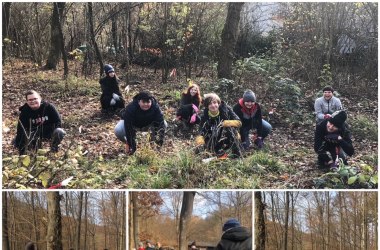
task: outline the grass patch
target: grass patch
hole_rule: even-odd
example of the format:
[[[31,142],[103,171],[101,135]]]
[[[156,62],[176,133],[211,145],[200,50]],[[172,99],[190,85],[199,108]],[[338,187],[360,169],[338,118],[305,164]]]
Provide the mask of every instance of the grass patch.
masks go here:
[[[351,130],[355,138],[360,138],[373,141],[377,141],[378,135],[378,129],[377,122],[375,122],[363,115],[357,115],[353,121],[352,119],[350,124],[351,126]]]

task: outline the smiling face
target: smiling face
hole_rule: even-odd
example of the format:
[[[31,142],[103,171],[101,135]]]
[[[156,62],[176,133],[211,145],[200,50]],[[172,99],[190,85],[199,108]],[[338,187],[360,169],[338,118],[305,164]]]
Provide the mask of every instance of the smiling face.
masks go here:
[[[249,101],[248,102],[244,102],[245,107],[248,109],[250,109],[254,106],[255,102]]]
[[[27,98],[26,96],[28,106],[33,110],[36,110],[40,108],[41,102],[41,98],[38,94],[34,93],[34,94],[27,95]]]
[[[149,110],[151,108],[152,104],[152,100],[148,99],[150,100],[144,100],[142,99],[138,101],[138,103],[141,109],[145,111]]]
[[[340,129],[328,121],[327,124],[327,130],[330,134],[331,133],[335,132],[339,130]]]
[[[217,100],[212,100],[208,106],[209,111],[213,114],[214,114],[218,113],[219,109],[219,104]]]
[[[196,86],[192,87],[190,90],[190,94],[191,96],[195,96],[198,92],[198,87]]]
[[[332,98],[333,94],[333,92],[331,91],[324,91],[323,93],[324,99],[329,100]]]

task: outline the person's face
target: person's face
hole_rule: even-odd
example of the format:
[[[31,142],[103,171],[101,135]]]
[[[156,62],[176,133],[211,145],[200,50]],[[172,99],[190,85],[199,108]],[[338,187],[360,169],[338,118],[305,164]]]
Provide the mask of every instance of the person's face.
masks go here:
[[[39,108],[41,104],[41,98],[36,94],[30,94],[32,95],[27,95],[27,103],[29,107],[33,110],[35,110],[39,109]]]
[[[149,110],[151,108],[152,102],[150,99],[148,100],[139,100],[139,102],[138,102],[141,109],[145,111]]]
[[[195,86],[190,89],[190,94],[191,96],[195,96],[198,92],[198,88]]]
[[[110,72],[108,73],[109,77],[113,78],[115,76],[115,72]]]
[[[338,131],[339,128],[334,125],[328,121],[327,124],[327,131],[331,133]]]
[[[244,102],[245,107],[249,109],[250,109],[254,106],[255,102],[249,101],[248,102]]]
[[[323,94],[324,98],[327,100],[331,99],[333,95],[332,91],[324,91]]]
[[[210,104],[208,106],[209,111],[212,113],[217,113],[219,109],[219,104],[217,100],[212,100]]]

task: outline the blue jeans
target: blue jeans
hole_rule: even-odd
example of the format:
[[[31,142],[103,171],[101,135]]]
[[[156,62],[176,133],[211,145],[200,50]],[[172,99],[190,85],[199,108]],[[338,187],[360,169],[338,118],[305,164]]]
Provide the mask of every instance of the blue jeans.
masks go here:
[[[249,131],[256,128],[254,125],[253,127],[247,126],[242,126],[240,129],[241,140],[244,148],[248,148],[250,146]],[[272,130],[272,126],[266,121],[262,119],[262,139],[266,138]]]

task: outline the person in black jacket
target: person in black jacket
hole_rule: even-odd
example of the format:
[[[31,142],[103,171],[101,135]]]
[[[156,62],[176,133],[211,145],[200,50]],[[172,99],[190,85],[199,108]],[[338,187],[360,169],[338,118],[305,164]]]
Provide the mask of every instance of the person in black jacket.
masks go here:
[[[125,109],[122,114],[122,120],[119,121],[115,128],[115,134],[120,141],[126,143],[126,150],[129,155],[133,154],[136,150],[136,128],[140,129],[151,128],[151,140],[154,140],[159,147],[161,147],[164,141],[165,132],[167,127],[167,123],[164,119],[163,114],[155,98],[150,94],[152,93],[146,91],[142,91],[133,97],[133,101],[127,105]]]
[[[224,224],[222,229],[223,233],[220,241],[215,249],[216,250],[251,250],[252,248],[252,236],[250,232],[249,232],[247,228],[241,226],[238,220],[234,219],[229,219]]]
[[[98,82],[100,83],[102,92],[100,100],[101,102],[102,112],[115,111],[115,110],[124,108],[125,104],[125,102],[120,91],[119,87],[119,83],[112,65],[108,64],[104,66],[104,71],[106,75],[107,76],[103,78]]]
[[[240,130],[241,139],[242,143],[244,149],[248,149],[250,145],[249,132],[252,129],[257,129],[257,136],[254,141],[254,142],[260,150],[264,145],[264,140],[267,135],[272,131],[272,127],[269,123],[262,119],[261,109],[260,104],[256,102],[256,96],[250,89],[244,92],[243,96],[233,108],[234,112],[238,115],[242,123]]]
[[[227,105],[214,93],[205,94],[204,103],[205,109],[204,109],[200,124],[200,135],[196,139],[197,151],[199,151],[205,144],[206,148],[220,156],[224,155],[226,150],[232,149],[232,156],[241,156],[239,136],[235,128],[239,128],[241,124],[239,117],[233,112],[232,108]]]
[[[354,153],[354,149],[352,143],[350,132],[346,123],[347,115],[343,109],[338,111],[334,112],[330,118],[321,122],[316,127],[314,142],[314,149],[318,156],[318,163],[321,168],[329,167],[334,171],[337,167],[338,162],[338,157],[343,159],[344,162],[347,166],[347,155],[352,156]]]
[[[42,138],[51,140],[51,151],[56,152],[58,151],[58,147],[63,138],[66,133],[61,127],[61,119],[59,114],[54,106],[45,101],[42,101],[40,94],[33,90],[31,90],[26,92],[25,96],[27,101],[23,106],[19,108],[20,112],[17,128],[17,134],[13,144],[18,148],[20,154],[25,154],[27,149],[35,149],[40,147]]]
[[[187,88],[186,92],[182,93],[181,99],[180,106],[176,114],[177,115],[177,119],[180,120],[184,122],[185,128],[191,128],[196,124],[200,123],[200,118],[198,114],[199,112],[200,105],[202,100],[199,87],[197,84],[191,83],[189,87]]]

